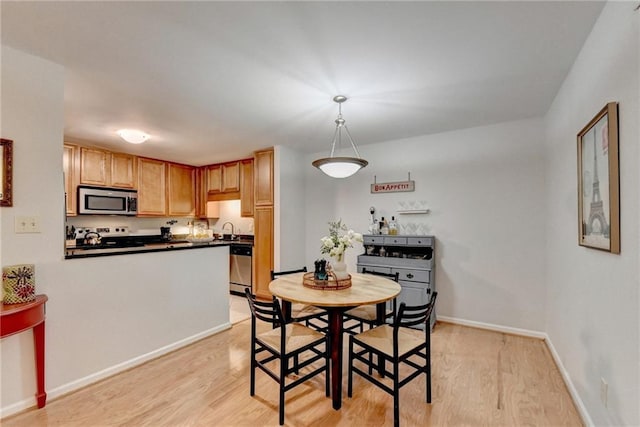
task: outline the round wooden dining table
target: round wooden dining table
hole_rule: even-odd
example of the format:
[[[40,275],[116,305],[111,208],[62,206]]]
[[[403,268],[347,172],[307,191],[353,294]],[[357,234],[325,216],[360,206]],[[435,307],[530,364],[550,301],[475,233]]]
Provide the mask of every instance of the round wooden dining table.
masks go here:
[[[384,322],[385,302],[394,298],[400,293],[401,289],[400,285],[394,281],[383,277],[365,274],[351,273],[352,286],[346,289],[332,290],[313,289],[303,286],[303,272],[278,277],[270,283],[269,290],[275,296],[283,299],[283,312],[286,318],[291,311],[291,303],[299,303],[321,307],[327,310],[329,321],[328,333],[330,345],[332,402],[334,410],[340,409],[342,401],[342,386],[343,322],[343,312],[356,306],[368,304],[378,304],[378,323]]]

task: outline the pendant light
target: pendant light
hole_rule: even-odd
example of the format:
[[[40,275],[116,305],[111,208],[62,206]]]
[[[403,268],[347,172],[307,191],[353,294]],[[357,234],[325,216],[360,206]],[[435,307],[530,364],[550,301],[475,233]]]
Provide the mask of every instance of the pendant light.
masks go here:
[[[339,113],[337,119],[335,120],[336,128],[329,157],[318,159],[312,162],[313,166],[319,169],[327,175],[334,178],[345,178],[354,174],[369,163],[360,157],[359,153],[342,116],[341,111],[341,104],[348,99],[342,95],[338,95],[333,98],[334,102],[338,103],[339,109]],[[334,157],[336,142],[340,148],[342,141],[342,132],[343,128],[357,157]]]

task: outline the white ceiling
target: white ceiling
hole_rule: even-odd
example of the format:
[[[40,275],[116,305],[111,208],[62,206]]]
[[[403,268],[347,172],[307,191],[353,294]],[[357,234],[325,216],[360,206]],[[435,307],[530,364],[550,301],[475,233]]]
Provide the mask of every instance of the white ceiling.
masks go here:
[[[306,152],[329,152],[337,109],[332,96],[342,93],[350,98],[343,106],[343,115],[358,146],[367,144],[541,115],[546,112],[603,6],[601,2],[568,1],[436,2],[72,2],[1,2],[1,43],[50,60],[65,66],[65,138],[88,141],[111,149],[197,165],[246,157],[257,149],[280,144]],[[141,128],[153,137],[140,147],[123,143],[114,132],[121,128]]]

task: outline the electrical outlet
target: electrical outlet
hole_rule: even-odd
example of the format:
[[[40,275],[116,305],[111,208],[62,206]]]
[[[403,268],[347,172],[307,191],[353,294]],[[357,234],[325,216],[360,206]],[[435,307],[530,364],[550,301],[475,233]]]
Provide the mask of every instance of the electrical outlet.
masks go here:
[[[608,385],[606,381],[602,378],[601,377],[600,390],[600,397],[601,401],[605,408],[606,406],[607,408],[608,400]]]
[[[40,233],[40,218],[37,216],[15,216],[15,233]]]

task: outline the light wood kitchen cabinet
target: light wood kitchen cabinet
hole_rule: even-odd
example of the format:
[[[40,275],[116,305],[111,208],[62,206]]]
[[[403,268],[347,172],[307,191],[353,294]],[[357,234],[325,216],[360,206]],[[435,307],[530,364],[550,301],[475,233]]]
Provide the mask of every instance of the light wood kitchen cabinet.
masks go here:
[[[109,152],[102,150],[86,147],[80,147],[80,184],[88,185],[107,186],[109,169],[107,164],[110,162],[109,157]]]
[[[166,216],[167,209],[166,188],[166,162],[145,158],[138,158],[138,216]]]
[[[231,162],[222,164],[222,192],[236,192],[240,191],[240,178],[239,174],[240,170],[240,165],[238,161],[234,161],[236,162]]]
[[[64,177],[65,193],[66,213],[69,217],[77,214],[77,193],[78,175],[79,147],[75,145],[65,143],[63,147],[63,167]]]
[[[204,180],[205,168],[201,167],[197,167],[195,170],[195,206],[196,210],[195,215],[199,218],[206,218],[206,213],[207,195],[204,188]]]
[[[269,274],[274,267],[274,237],[273,174],[273,149],[259,151],[254,153],[254,228],[254,290],[259,297],[270,299],[271,295],[268,288],[271,279]]]
[[[195,187],[195,168],[190,166],[172,163],[167,163],[167,191],[168,205],[167,212],[168,216],[195,216],[195,202],[196,198]]]
[[[88,147],[80,147],[80,178],[79,183],[85,185],[104,186],[108,186],[124,188],[135,188],[135,173],[136,167],[135,156],[129,154],[119,153],[114,153],[100,149]]]
[[[254,191],[255,199],[255,206],[273,206],[273,185],[273,149],[254,152],[254,179],[255,187]]]
[[[204,180],[207,193],[212,195],[222,193],[236,193],[240,191],[240,165],[239,161],[225,163],[206,166]]]
[[[222,193],[222,165],[218,164],[216,165],[209,165],[204,168],[204,181],[205,193]]]
[[[240,190],[241,212],[242,217],[254,217],[254,198],[253,163],[253,159],[246,159],[241,161],[240,162]]]
[[[111,153],[110,172],[110,182],[108,185],[115,187],[128,188],[136,188],[136,176],[137,164],[135,156],[122,153]]]
[[[270,272],[274,269],[273,230],[273,225],[274,221],[273,214],[273,206],[262,206],[255,208],[254,217],[254,248],[253,255],[254,261],[253,266],[254,270],[253,279],[254,292],[258,297],[271,300],[272,296],[268,288],[271,279]]]

